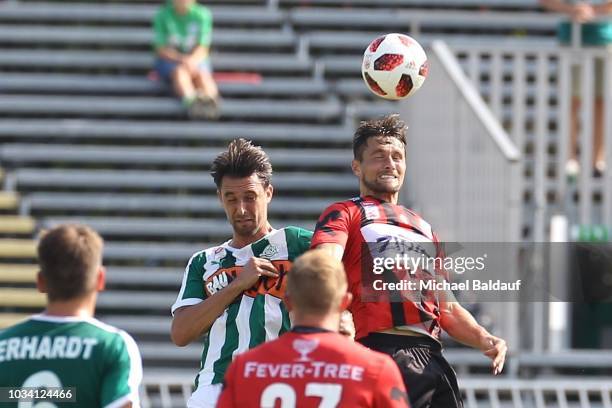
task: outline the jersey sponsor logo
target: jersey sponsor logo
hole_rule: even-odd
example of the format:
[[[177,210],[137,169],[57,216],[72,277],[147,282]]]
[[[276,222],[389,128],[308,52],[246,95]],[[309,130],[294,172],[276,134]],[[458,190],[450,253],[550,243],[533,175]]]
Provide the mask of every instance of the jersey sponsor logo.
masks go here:
[[[16,337],[0,340],[0,362],[19,360],[66,359],[75,359],[80,358],[87,361],[91,356],[93,348],[99,341],[94,338],[71,336],[57,336],[53,337],[49,336],[26,336],[24,337]]]
[[[293,349],[301,355],[296,361],[306,362],[312,360],[307,356],[318,347],[319,343],[318,339],[295,339],[292,344]]]
[[[291,267],[291,262],[286,260],[272,260],[271,262],[279,273],[279,278],[261,277],[255,285],[243,294],[252,297],[259,295],[269,294],[276,297],[282,299],[284,296],[286,285],[286,276]],[[229,285],[243,270],[243,266],[232,266],[234,267],[224,268],[218,270],[204,281],[204,288],[208,296],[210,296]]]
[[[278,247],[272,244],[269,244],[262,252],[259,257],[262,258],[266,259],[270,259],[279,253],[279,251]]]
[[[276,378],[285,379],[301,379],[305,378],[312,379],[339,379],[357,381],[363,381],[365,368],[361,366],[349,364],[340,364],[323,361],[312,361],[304,363],[266,363],[253,361],[249,361],[245,363],[243,374],[243,378],[263,378],[272,379]]]
[[[427,256],[428,254],[435,255],[436,251],[435,246],[431,239],[412,230],[399,226],[386,224],[374,223],[366,225],[361,228],[361,233],[365,241],[369,243],[388,243],[389,248],[397,251],[402,250],[404,245],[412,244],[409,250],[414,251],[418,247],[418,251]],[[383,249],[387,249],[386,245]]]

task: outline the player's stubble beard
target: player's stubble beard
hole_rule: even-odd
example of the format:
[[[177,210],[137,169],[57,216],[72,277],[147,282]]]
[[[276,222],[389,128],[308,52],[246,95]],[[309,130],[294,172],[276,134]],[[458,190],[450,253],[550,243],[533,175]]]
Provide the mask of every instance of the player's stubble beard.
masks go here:
[[[396,185],[389,185],[376,182],[376,179],[372,181],[368,180],[364,175],[361,180],[361,182],[370,192],[378,194],[389,194],[398,193],[401,188],[401,182]]]

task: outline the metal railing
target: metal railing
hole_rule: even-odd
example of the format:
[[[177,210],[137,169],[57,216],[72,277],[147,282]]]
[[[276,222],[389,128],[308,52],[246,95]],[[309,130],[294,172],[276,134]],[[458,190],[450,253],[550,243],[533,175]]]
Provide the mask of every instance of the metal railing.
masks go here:
[[[612,408],[612,381],[608,378],[549,378],[527,379],[490,378],[490,377],[459,378],[459,385],[464,396],[464,403],[467,408],[499,408],[503,407],[524,408],[567,408],[571,407],[590,408]],[[189,378],[183,375],[160,375],[145,377],[141,389],[141,402],[143,408],[165,408],[184,407],[193,389],[193,378]]]

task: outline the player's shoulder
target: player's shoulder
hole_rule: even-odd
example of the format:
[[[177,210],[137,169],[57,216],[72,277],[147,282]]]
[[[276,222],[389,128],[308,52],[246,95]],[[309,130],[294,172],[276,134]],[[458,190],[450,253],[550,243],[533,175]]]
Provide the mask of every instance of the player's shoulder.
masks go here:
[[[163,4],[157,9],[155,13],[154,18],[166,18],[171,17],[172,11],[172,5],[170,4]]]
[[[324,209],[324,214],[329,213],[336,211],[348,212],[359,211],[359,207],[363,199],[360,197],[354,197],[349,199],[335,202],[327,206],[325,210]]]
[[[296,226],[287,226],[281,229],[282,230],[283,230],[286,235],[292,236],[298,238],[311,238],[313,233],[312,231],[305,228],[300,227]]]
[[[0,330],[0,340],[21,335],[25,333],[30,331],[32,326],[31,317],[17,323],[13,325]]]
[[[190,264],[196,262],[200,262],[204,265],[208,259],[213,259],[219,255],[220,253],[224,252],[229,241],[228,241],[221,244],[205,248],[200,250],[193,253],[188,262]]]
[[[198,17],[205,18],[210,18],[212,17],[212,13],[209,8],[201,4],[192,4],[192,12],[196,14]]]

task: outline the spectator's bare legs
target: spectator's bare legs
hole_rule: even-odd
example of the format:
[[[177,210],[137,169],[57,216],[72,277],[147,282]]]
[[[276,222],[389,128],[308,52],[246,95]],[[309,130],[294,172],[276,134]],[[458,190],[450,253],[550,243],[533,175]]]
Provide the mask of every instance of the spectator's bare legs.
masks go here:
[[[597,97],[594,102],[594,123],[593,146],[592,167],[598,172],[603,172],[605,168],[605,162],[603,140],[603,113],[604,109],[602,97]],[[576,175],[578,172],[578,137],[580,125],[579,117],[581,104],[579,98],[573,96],[571,106],[571,125],[569,152],[569,161],[567,167],[567,173],[570,175]]]
[[[580,98],[576,97],[572,97],[571,103],[570,134],[569,156],[569,160],[575,162],[578,166],[578,144],[579,124],[580,104]],[[578,170],[576,167],[576,174]]]
[[[218,98],[218,89],[216,84],[210,72],[202,70],[197,70],[197,72],[192,76],[193,82],[197,90],[201,92],[205,95],[216,101]]]
[[[593,155],[594,167],[596,171],[603,172],[605,168],[604,143],[603,136],[604,117],[603,115],[604,111],[603,98],[599,97],[595,101],[595,111],[594,138],[594,153]]]
[[[189,99],[195,98],[196,92],[191,76],[188,70],[185,66],[181,65],[177,65],[177,66],[172,73],[172,81],[174,89],[177,95],[184,100]]]

